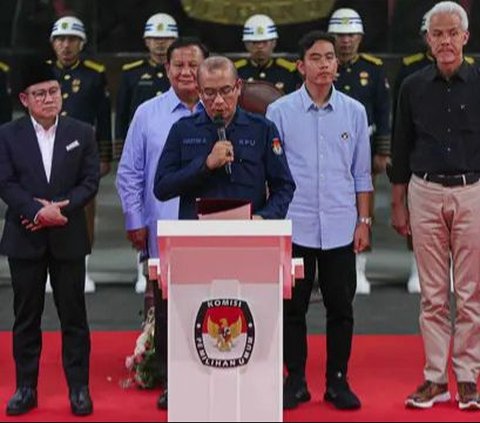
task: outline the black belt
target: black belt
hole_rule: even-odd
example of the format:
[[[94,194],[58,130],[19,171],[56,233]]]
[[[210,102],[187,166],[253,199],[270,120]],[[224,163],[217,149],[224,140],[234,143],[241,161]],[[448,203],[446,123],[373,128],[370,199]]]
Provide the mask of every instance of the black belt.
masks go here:
[[[413,173],[420,178],[424,179],[425,181],[432,182],[440,184],[445,187],[451,187],[464,186],[476,183],[480,180],[480,173],[469,173],[453,175],[437,174],[417,172]]]

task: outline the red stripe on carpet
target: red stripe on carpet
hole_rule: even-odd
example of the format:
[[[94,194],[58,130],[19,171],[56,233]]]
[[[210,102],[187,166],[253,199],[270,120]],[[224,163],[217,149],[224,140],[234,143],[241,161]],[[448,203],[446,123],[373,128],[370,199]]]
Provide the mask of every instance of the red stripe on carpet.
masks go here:
[[[309,357],[307,373],[309,386],[312,396],[312,401],[284,414],[285,421],[464,421],[479,422],[480,413],[460,412],[454,402],[436,406],[429,410],[406,410],[403,404],[404,399],[422,380],[423,351],[420,336],[378,336],[362,335],[355,337],[350,370],[350,384],[361,398],[363,405],[361,410],[352,412],[340,412],[323,402],[325,342],[324,336],[309,336]],[[155,405],[159,391],[147,391],[134,388],[122,389],[119,383],[128,376],[124,368],[125,357],[132,352],[138,332],[92,332],[91,389],[95,410],[92,416],[85,418],[75,418],[70,412],[66,385],[61,364],[60,333],[45,333],[39,384],[39,407],[21,418],[7,418],[4,413],[7,401],[15,389],[14,365],[11,355],[11,333],[0,332],[0,404],[1,421],[166,421],[166,413],[157,410]],[[455,394],[454,382],[451,382],[451,393]]]

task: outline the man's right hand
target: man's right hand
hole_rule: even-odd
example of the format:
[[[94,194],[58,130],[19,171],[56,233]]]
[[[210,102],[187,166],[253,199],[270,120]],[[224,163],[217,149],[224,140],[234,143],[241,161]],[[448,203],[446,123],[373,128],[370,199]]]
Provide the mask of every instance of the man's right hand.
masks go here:
[[[132,230],[127,231],[127,237],[131,243],[133,248],[134,248],[139,251],[141,251],[146,250],[147,246],[148,230],[145,226],[143,228]]]
[[[212,150],[208,156],[206,161],[206,165],[209,170],[214,170],[222,167],[226,164],[234,161],[234,157],[233,146],[230,141],[217,141],[214,145]]]
[[[409,213],[407,208],[405,204],[401,203],[397,204],[393,203],[392,206],[392,225],[396,232],[405,237],[411,235],[411,231],[409,219]]]
[[[34,224],[40,227],[44,227],[63,226],[68,223],[68,219],[61,213],[61,209],[69,205],[69,200],[65,200],[57,202],[49,202],[46,200],[41,199],[37,199],[43,206],[37,214],[35,218]]]

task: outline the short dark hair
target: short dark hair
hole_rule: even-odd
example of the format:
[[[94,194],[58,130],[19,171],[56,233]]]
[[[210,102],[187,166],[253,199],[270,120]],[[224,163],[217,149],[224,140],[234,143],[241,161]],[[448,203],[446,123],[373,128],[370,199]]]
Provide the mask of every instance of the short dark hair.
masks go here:
[[[199,38],[195,37],[179,37],[168,47],[167,52],[167,63],[170,63],[172,54],[174,50],[185,47],[193,46],[197,46],[201,50],[204,59],[209,57],[209,51],[205,45],[201,42]]]
[[[331,43],[335,50],[335,37],[323,31],[317,30],[309,32],[303,36],[300,40],[298,44],[298,54],[300,60],[304,60],[307,49],[308,50],[318,41],[325,41]]]

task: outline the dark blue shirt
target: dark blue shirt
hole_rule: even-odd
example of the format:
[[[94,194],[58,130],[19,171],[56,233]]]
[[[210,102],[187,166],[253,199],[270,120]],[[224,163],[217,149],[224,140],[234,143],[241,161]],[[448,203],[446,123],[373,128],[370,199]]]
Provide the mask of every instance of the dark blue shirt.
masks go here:
[[[158,164],[155,178],[154,193],[159,200],[165,201],[180,195],[179,219],[197,219],[195,202],[197,198],[230,198],[250,200],[253,213],[268,219],[284,219],[296,187],[291,175],[277,129],[272,122],[259,115],[251,114],[239,108],[226,130],[227,138],[233,144],[235,160],[232,164],[230,175],[222,168],[211,171],[206,167],[206,160],[218,138],[216,128],[209,116],[203,111],[190,117],[182,118],[172,126]]]

